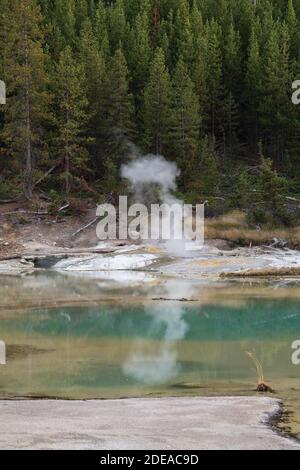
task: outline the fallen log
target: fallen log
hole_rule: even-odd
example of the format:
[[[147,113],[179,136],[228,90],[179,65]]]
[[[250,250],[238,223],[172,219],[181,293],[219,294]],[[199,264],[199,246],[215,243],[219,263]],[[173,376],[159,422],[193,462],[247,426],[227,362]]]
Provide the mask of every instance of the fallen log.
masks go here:
[[[60,208],[59,208],[57,212],[59,213],[69,208],[71,206],[69,205],[71,204],[67,203],[64,205]]]
[[[81,249],[82,250],[77,249],[63,250],[51,253],[42,253],[44,252],[38,253],[19,253],[1,257],[0,253],[0,263],[3,261],[18,260],[25,259],[23,260],[35,262],[38,260],[56,257],[57,259],[62,258],[87,257],[93,254],[110,254],[115,252],[115,249],[91,248]]]
[[[90,222],[84,226],[80,228],[75,232],[72,235],[72,237],[75,237],[85,230],[89,228],[93,225],[98,221],[98,217],[97,217]]]
[[[41,212],[32,211],[18,210],[20,211],[15,211],[7,212],[0,214],[0,215],[4,216],[9,215],[33,215],[44,216],[49,215],[47,211]]]
[[[61,166],[62,160],[60,160],[54,164],[44,175],[40,177],[38,181],[33,184],[33,190],[45,179],[52,174],[53,170],[54,171],[60,164]]]
[[[270,246],[272,248],[283,248],[287,247],[288,243],[288,242],[289,241],[285,240],[275,238],[274,237],[273,242]]]
[[[18,202],[17,199],[8,199],[6,200],[0,200],[0,204],[7,204],[14,203]]]

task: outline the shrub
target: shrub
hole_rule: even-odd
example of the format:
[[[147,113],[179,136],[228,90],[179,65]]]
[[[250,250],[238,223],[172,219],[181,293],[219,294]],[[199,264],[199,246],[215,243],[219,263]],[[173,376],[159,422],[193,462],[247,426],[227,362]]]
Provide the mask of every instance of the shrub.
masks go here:
[[[273,165],[272,160],[262,157],[262,159],[256,184],[257,184],[257,190],[253,201],[248,210],[249,221],[258,224],[267,224],[271,226],[291,226],[296,223],[295,216],[288,209],[286,202],[286,197],[288,190],[288,181],[283,177],[278,175],[277,171],[273,169]]]

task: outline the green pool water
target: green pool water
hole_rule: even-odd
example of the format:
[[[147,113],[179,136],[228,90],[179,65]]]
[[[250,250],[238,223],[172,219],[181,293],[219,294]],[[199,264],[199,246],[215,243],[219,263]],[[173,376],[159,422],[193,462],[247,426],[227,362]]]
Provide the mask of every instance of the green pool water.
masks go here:
[[[0,366],[0,398],[31,397],[52,397],[72,399],[109,398],[151,396],[253,395],[257,381],[256,369],[245,351],[253,351],[263,366],[266,381],[284,401],[287,410],[291,413],[288,425],[294,434],[300,434],[300,367],[292,363],[292,343],[300,338],[300,298],[298,285],[279,286],[243,284],[194,284],[186,297],[182,297],[182,281],[171,284],[151,281],[148,287],[120,286],[90,280],[68,279],[61,276],[46,276],[26,279],[2,278],[0,290],[0,339],[6,343],[6,365]],[[74,306],[75,293],[77,301]]]

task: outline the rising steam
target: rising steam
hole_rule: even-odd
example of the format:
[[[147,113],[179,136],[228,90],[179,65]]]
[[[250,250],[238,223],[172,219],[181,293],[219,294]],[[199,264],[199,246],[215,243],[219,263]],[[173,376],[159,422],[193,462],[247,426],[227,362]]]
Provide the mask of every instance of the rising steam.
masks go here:
[[[150,154],[132,161],[128,164],[121,167],[121,176],[129,181],[130,187],[133,193],[135,202],[147,205],[161,203],[171,205],[176,204],[183,207],[183,202],[175,197],[173,193],[177,188],[176,180],[180,173],[176,163],[167,161],[163,156]],[[169,254],[183,257],[187,255],[186,248],[186,239],[178,240],[173,237],[169,240],[165,240],[165,247]]]
[[[147,155],[122,166],[121,171],[121,176],[129,181],[131,187],[134,192],[138,202],[144,202],[143,194],[146,188],[153,187],[153,191],[158,187],[159,195],[163,203],[169,203],[175,200],[171,192],[177,189],[176,179],[181,174],[176,164],[172,162],[168,162],[164,157],[156,155]]]

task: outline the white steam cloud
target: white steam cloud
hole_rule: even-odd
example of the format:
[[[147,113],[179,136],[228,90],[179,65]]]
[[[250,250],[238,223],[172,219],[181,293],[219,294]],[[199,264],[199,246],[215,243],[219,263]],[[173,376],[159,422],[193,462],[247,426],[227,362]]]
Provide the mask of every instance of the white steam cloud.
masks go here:
[[[164,157],[157,155],[147,155],[131,162],[128,164],[122,166],[121,173],[122,177],[127,178],[131,183],[133,187],[136,187],[148,183],[157,183],[166,192],[176,189],[176,179],[180,174],[176,164],[172,162],[168,162]]]
[[[159,190],[159,195],[163,203],[168,203],[179,202],[172,195],[172,191],[175,191],[177,187],[176,180],[180,173],[180,171],[175,162],[169,162],[162,156],[150,154],[132,161],[128,164],[121,167],[121,176],[129,181],[132,189],[134,192],[137,200],[141,203],[145,200],[144,194],[151,185],[157,187]]]
[[[150,203],[159,203],[171,205],[175,204],[183,207],[183,202],[175,197],[173,193],[177,188],[176,180],[180,173],[176,163],[167,161],[163,156],[149,154],[132,161],[128,164],[121,167],[121,176],[129,181],[131,189],[134,194],[134,198],[136,202],[148,205]],[[186,247],[186,239],[178,240],[171,236],[170,240],[165,240],[164,244],[167,251],[170,255],[181,256],[187,256]]]

